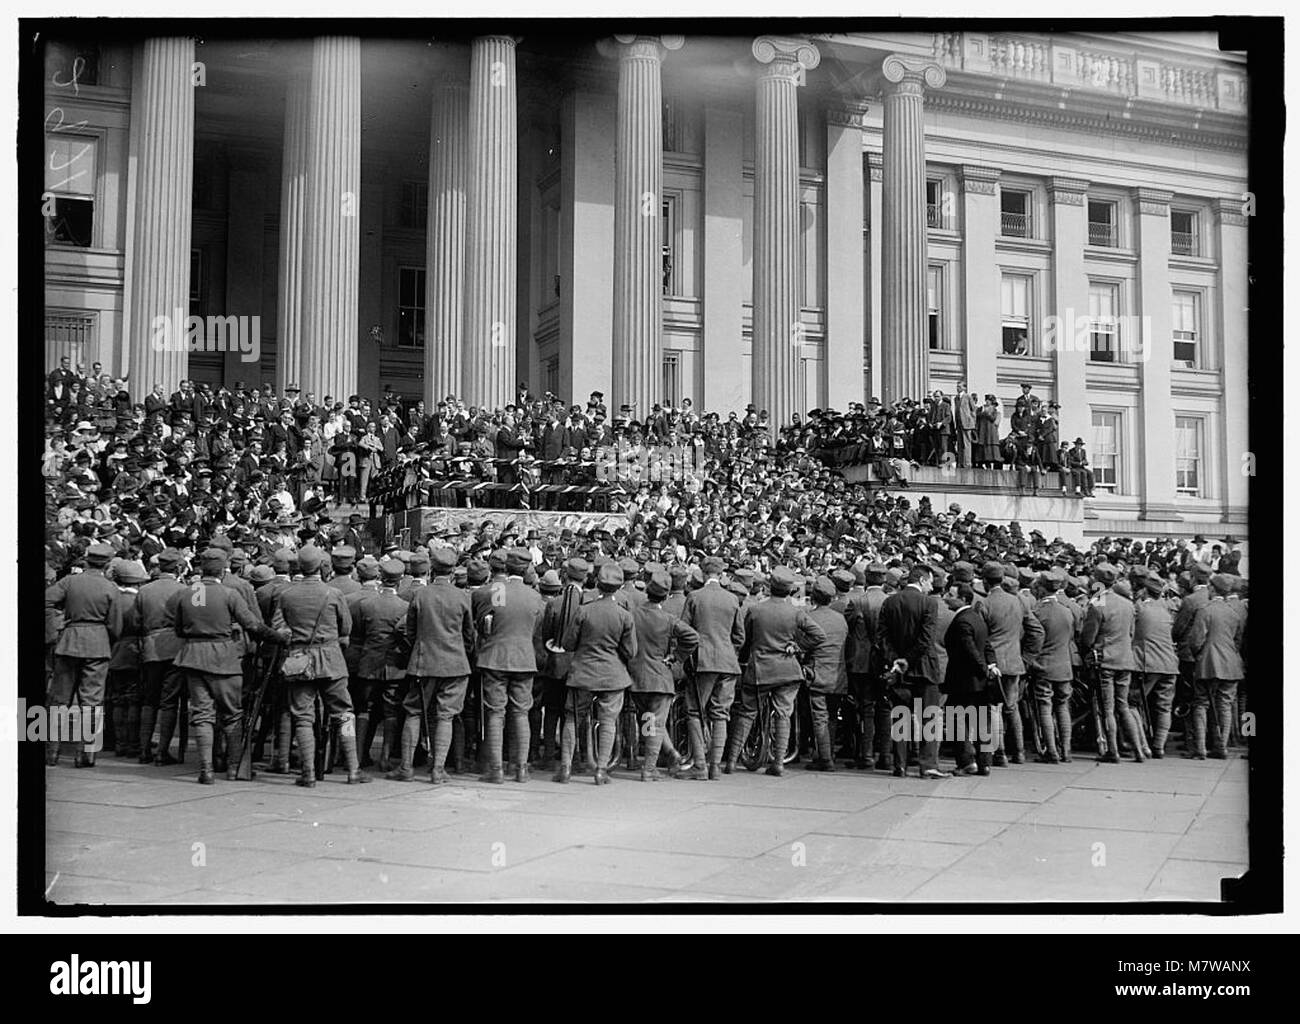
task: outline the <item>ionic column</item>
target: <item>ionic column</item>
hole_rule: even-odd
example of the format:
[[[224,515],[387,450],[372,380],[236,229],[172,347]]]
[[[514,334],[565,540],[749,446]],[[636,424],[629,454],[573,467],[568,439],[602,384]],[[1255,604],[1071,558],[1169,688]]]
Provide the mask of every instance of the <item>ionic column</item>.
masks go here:
[[[882,70],[885,80],[883,123],[884,192],[882,254],[883,400],[888,404],[904,397],[920,397],[928,388],[928,353],[926,291],[927,238],[923,87],[940,88],[947,78],[942,67],[920,58],[892,55],[884,59]]]
[[[307,148],[307,85],[304,75],[296,72],[291,74],[286,97],[279,228],[277,315],[277,344],[275,378],[276,389],[282,393],[287,384],[298,383],[301,373],[303,253],[306,152]]]
[[[469,120],[469,89],[463,76],[447,76],[434,98],[431,128],[426,276],[426,309],[424,395],[427,409],[433,410],[437,402],[449,394],[459,394],[462,380],[461,355],[463,332],[463,294],[465,279],[466,213],[469,166],[468,128]]]
[[[513,399],[515,385],[517,168],[517,146],[515,40],[505,35],[475,38],[471,45],[469,100],[469,186],[468,191],[461,392],[467,404],[496,408]]]
[[[130,133],[136,158],[131,239],[126,250],[126,311],[124,331],[127,370],[133,390],[143,395],[159,382],[170,394],[188,374],[188,351],[185,341],[185,319],[189,311],[189,279],[191,240],[194,107],[192,78],[195,45],[189,37],[146,38],[137,53]]]
[[[797,393],[803,334],[800,318],[798,255],[801,234],[799,178],[797,88],[806,73],[820,63],[820,53],[810,42],[763,36],[752,43],[753,56],[766,67],[760,74],[757,87],[754,180],[752,392],[754,405],[767,410],[773,433],[789,423],[792,412],[803,412],[803,395]]]
[[[647,415],[660,397],[662,358],[662,116],[661,61],[665,51],[680,49],[684,40],[679,36],[618,35],[619,69],[615,167],[615,213],[613,363],[613,406],[631,405],[637,418]]]
[[[360,40],[355,37],[321,37],[313,40],[307,106],[306,183],[304,205],[301,371],[301,391],[345,401],[357,389],[360,183]]]

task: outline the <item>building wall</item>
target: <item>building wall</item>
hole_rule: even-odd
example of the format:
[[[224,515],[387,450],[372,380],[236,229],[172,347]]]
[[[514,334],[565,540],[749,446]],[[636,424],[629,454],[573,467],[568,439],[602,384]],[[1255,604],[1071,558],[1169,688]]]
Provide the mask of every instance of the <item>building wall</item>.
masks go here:
[[[940,347],[931,353],[930,387],[996,392],[1009,410],[1023,380],[1062,405],[1062,438],[1085,437],[1095,460],[1093,413],[1118,417],[1118,485],[1093,503],[1098,532],[1125,521],[1133,532],[1246,532],[1246,232],[1231,204],[1246,191],[1245,150],[1160,141],[964,110],[962,84],[950,82],[942,98],[925,105],[927,171],[939,187],[940,217],[929,233],[928,263],[939,272]],[[613,186],[616,103],[609,83],[586,81],[521,98],[521,110],[543,110],[549,119],[520,123],[519,377],[539,393],[549,389],[580,403],[592,389],[608,393],[612,356]],[[674,95],[672,65],[663,74],[673,122],[663,161],[672,265],[664,302],[665,386],[704,409],[742,409],[750,399],[754,105],[747,95]],[[847,121],[809,87],[800,96],[802,342],[804,407],[838,406],[879,393],[881,252],[877,228],[886,197],[876,174],[882,145],[881,104],[868,100],[864,114]],[[255,370],[210,355],[193,360],[191,376],[216,382],[271,380],[274,368],[281,129],[276,105],[247,116],[258,123],[245,139],[242,105],[215,97],[197,110],[193,246],[202,251],[198,301],[204,312],[261,313],[264,360]],[[94,340],[81,355],[121,372],[127,363],[120,323],[130,191],[130,53],[106,50],[100,85],[73,89],[46,83],[47,124],[95,141],[95,227],[90,247],[48,247],[46,301],[50,314],[92,313]],[[400,134],[363,138],[358,389],[376,395],[387,384],[412,397],[422,394],[422,352],[399,344],[399,276],[425,266],[425,225],[411,217],[410,189],[427,181],[427,109]],[[1091,281],[1116,285],[1120,313],[1149,318],[1153,359],[1095,363],[1079,352],[1051,352],[1045,335],[1048,318],[1086,315]],[[1086,209],[1056,204],[1053,191],[1060,179],[1084,183],[1088,197],[1115,203],[1117,246],[1087,245]],[[1030,345],[1027,355],[1002,354],[1002,274],[1028,277]],[[1195,368],[1170,367],[1174,289],[1196,296],[1199,359]],[[1200,428],[1200,494],[1179,494],[1175,486],[1175,417],[1194,420]],[[1169,219],[1149,212],[1152,191],[1198,216],[1198,252],[1185,257],[1169,252]],[[1008,188],[1030,193],[1030,238],[1009,238],[1001,231],[1000,196]],[[61,351],[47,342],[48,362]]]

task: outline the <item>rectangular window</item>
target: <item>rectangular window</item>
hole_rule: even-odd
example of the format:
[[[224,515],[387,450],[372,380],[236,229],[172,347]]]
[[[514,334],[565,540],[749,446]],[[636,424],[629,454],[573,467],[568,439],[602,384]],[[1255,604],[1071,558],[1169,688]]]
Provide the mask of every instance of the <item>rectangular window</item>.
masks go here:
[[[92,137],[49,131],[45,141],[44,183],[45,243],[89,248],[93,242],[93,236],[98,139]]]
[[[1088,218],[1089,244],[1093,246],[1106,247],[1114,247],[1118,246],[1116,206],[1114,202],[1089,199],[1088,204]]]
[[[1028,238],[1032,237],[1031,226],[1031,193],[1023,190],[1001,189],[1001,234],[1006,237]]]
[[[72,90],[81,86],[99,84],[100,48],[97,44],[72,40],[51,40],[47,45],[45,56],[46,81],[56,88]]]
[[[677,197],[669,195],[664,198],[661,211],[662,225],[661,250],[662,258],[662,290],[665,295],[677,295],[676,264],[675,256],[677,211]]]
[[[1201,485],[1201,469],[1203,420],[1198,417],[1176,416],[1175,421],[1176,478],[1176,493],[1197,497],[1202,496]]]
[[[402,185],[401,206],[399,221],[399,227],[416,230],[425,230],[427,225],[428,201],[428,182],[404,181]]]
[[[942,315],[942,268],[932,266],[927,269],[927,316],[929,348],[933,350],[943,348]]]
[[[1191,291],[1173,291],[1173,354],[1174,366],[1190,367],[1198,366],[1199,340],[1200,336],[1199,325],[1199,294]]]
[[[1171,251],[1173,255],[1192,256],[1199,256],[1198,219],[1195,211],[1172,209],[1170,214],[1171,236]]]
[[[1090,360],[1100,362],[1119,362],[1118,300],[1118,285],[1113,283],[1094,283],[1089,285]]]
[[[663,361],[662,395],[659,402],[666,408],[680,406],[681,392],[681,372],[680,353],[676,351],[665,351]]]
[[[544,366],[544,390],[554,395],[559,393],[560,388],[559,363],[559,357],[555,356],[547,360]]]
[[[929,179],[926,186],[927,192],[927,227],[937,229],[942,227],[942,179]]]
[[[1010,355],[1030,355],[1031,334],[1030,329],[1032,311],[1031,294],[1032,277],[1023,274],[1003,273],[1001,280],[1001,309],[1002,345],[1003,353]]]
[[[58,367],[61,358],[67,356],[73,368],[85,361],[87,352],[96,350],[96,339],[97,313],[66,309],[48,309],[45,314],[45,361],[48,368]]]
[[[1113,412],[1092,412],[1092,442],[1089,462],[1093,471],[1095,487],[1120,494],[1121,468],[1121,414]]]
[[[425,341],[425,295],[426,273],[424,268],[410,267],[399,267],[398,298],[398,346],[403,347],[423,348]]]

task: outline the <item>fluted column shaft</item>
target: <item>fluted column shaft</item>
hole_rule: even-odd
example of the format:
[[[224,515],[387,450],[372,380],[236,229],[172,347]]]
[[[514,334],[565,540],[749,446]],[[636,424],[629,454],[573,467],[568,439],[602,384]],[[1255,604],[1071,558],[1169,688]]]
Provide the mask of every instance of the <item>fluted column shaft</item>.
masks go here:
[[[427,410],[433,411],[438,400],[460,392],[462,375],[461,362],[463,334],[463,294],[465,274],[467,184],[469,173],[468,131],[469,117],[469,89],[461,79],[448,78],[434,97],[431,128],[427,249],[424,396]]]
[[[883,399],[887,404],[905,397],[920,397],[929,388],[926,286],[927,246],[926,188],[923,112],[923,86],[940,87],[945,77],[939,66],[893,55],[885,59],[883,70],[886,81],[883,120],[883,221],[882,260]]]
[[[792,413],[802,410],[804,396],[798,393],[803,340],[799,283],[797,278],[800,237],[800,199],[797,90],[804,70],[817,66],[819,58],[811,44],[777,41],[763,36],[752,45],[755,58],[768,65],[759,75],[756,98],[754,182],[752,389],[754,405],[767,412],[773,432],[788,424]]]
[[[321,37],[313,40],[307,104],[306,186],[304,204],[301,371],[301,391],[344,402],[356,389],[358,354],[359,233],[361,158],[360,113],[360,39],[353,37]]]
[[[127,247],[127,369],[133,390],[143,395],[159,382],[170,394],[188,374],[188,350],[185,340],[185,319],[189,312],[189,280],[191,244],[194,109],[192,77],[194,46],[191,37],[146,38],[139,51],[132,111],[132,137],[137,145],[131,244]]]
[[[517,215],[517,139],[515,41],[506,35],[476,38],[471,45],[469,104],[469,180],[467,212],[464,330],[462,345],[462,396],[468,404],[491,407],[505,406],[513,397],[515,371]]]
[[[664,47],[680,47],[680,39],[662,42],[657,37],[616,36],[620,45],[615,170],[615,217],[613,355],[613,405],[631,404],[635,418],[647,416],[660,396],[662,358],[662,112],[661,61]]]
[[[308,113],[307,108],[308,90],[305,78],[301,73],[292,73],[286,97],[279,225],[277,339],[275,381],[279,393],[289,384],[297,384],[301,375],[303,246]]]

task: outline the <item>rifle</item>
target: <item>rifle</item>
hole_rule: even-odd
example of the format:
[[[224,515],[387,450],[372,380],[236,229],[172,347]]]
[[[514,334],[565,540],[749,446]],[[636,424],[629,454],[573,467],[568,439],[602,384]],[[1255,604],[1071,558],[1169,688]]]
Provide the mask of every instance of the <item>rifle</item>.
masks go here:
[[[277,670],[285,649],[283,645],[277,645],[271,658],[264,663],[260,682],[257,686],[251,710],[244,720],[241,756],[237,766],[236,779],[240,781],[247,781],[252,779],[252,766],[253,740],[258,719],[272,678]]]

